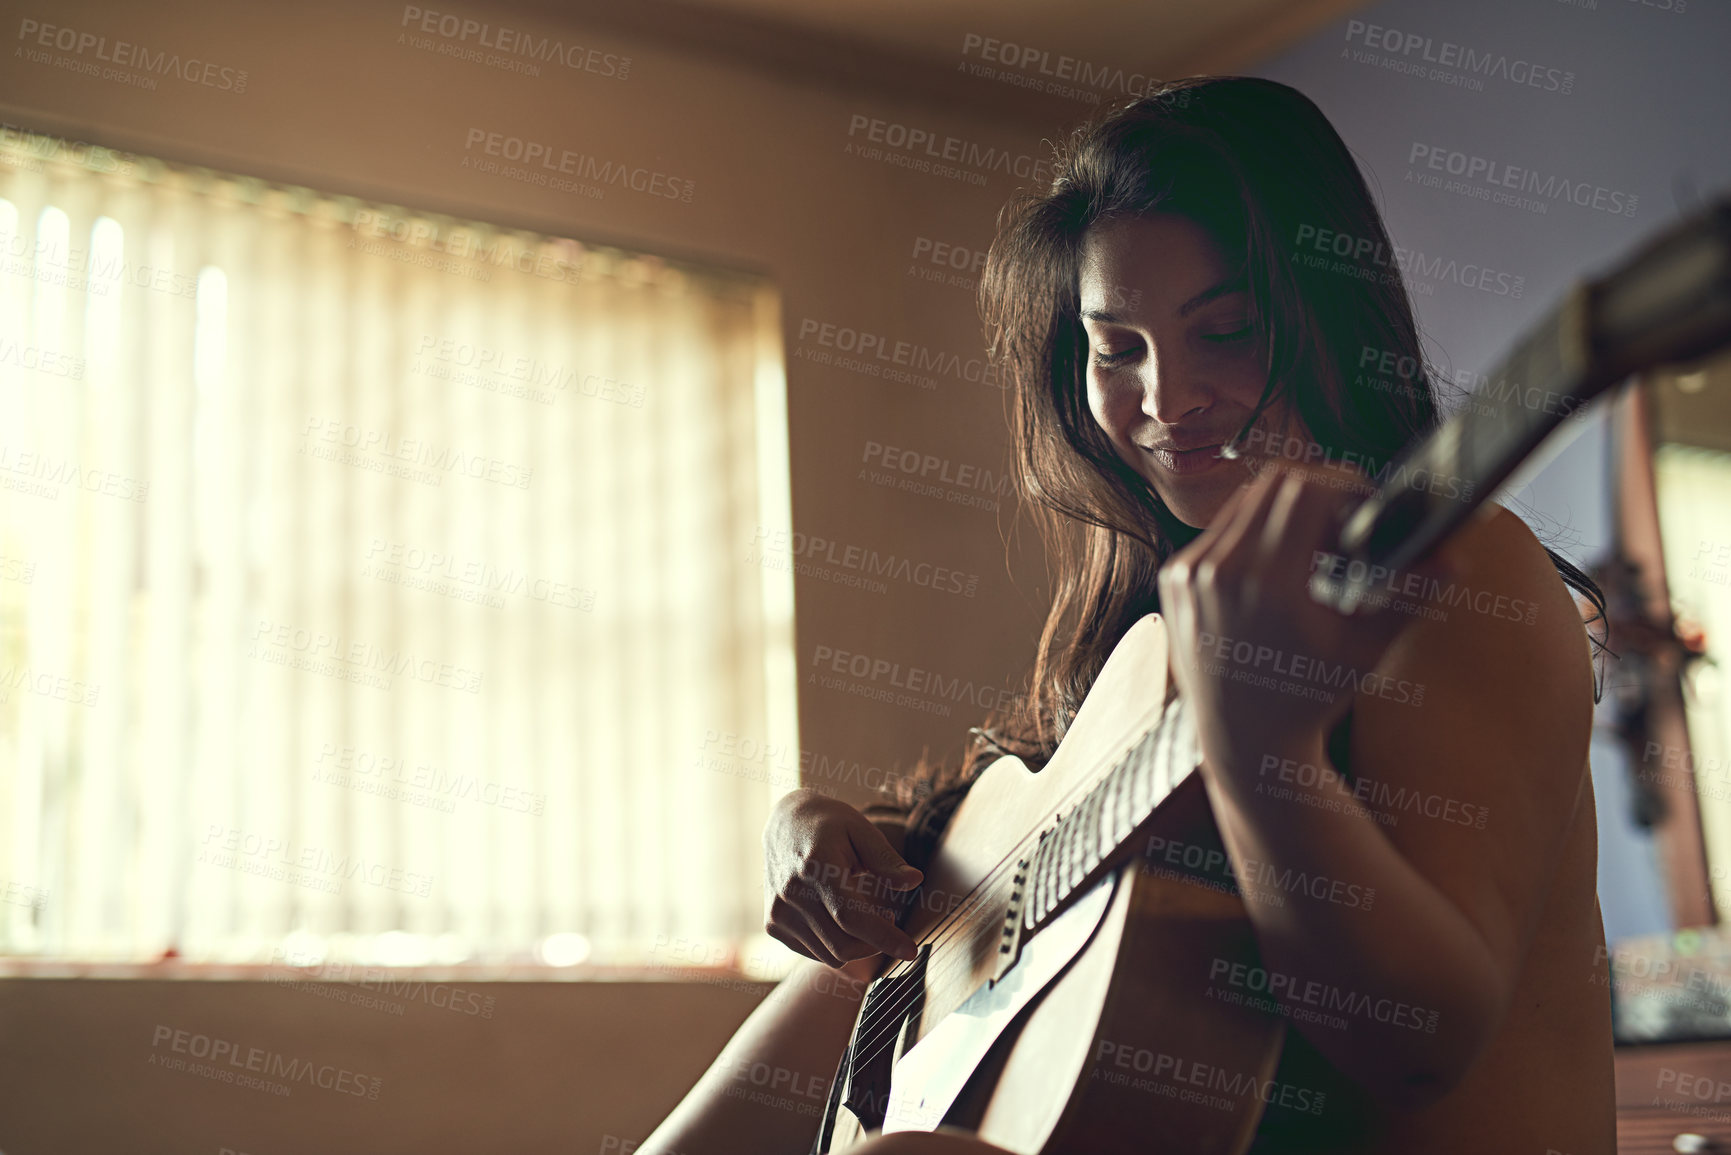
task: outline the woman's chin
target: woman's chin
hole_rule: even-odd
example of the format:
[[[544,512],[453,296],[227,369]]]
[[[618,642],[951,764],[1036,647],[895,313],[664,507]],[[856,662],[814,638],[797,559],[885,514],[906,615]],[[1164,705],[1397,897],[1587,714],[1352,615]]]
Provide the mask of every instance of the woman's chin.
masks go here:
[[[1162,500],[1170,512],[1182,523],[1198,530],[1207,528],[1237,493],[1252,480],[1251,476],[1239,471],[1219,470],[1217,476],[1194,479],[1180,489],[1176,486],[1169,487],[1169,492],[1161,496]]]

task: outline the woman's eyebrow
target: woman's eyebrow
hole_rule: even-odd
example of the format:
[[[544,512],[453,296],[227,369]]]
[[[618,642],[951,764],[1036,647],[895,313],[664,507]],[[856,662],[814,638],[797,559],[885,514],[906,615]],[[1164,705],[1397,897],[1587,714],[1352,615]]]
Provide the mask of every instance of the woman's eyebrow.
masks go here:
[[[1186,301],[1179,309],[1179,317],[1185,317],[1216,298],[1233,293],[1245,291],[1247,287],[1247,279],[1241,275],[1222,282],[1200,293]]]
[[[1246,277],[1238,276],[1222,282],[1197,294],[1180,306],[1178,314],[1182,319],[1219,297],[1246,290],[1247,282]],[[1096,309],[1082,309],[1078,315],[1085,320],[1094,320],[1111,324],[1126,323],[1119,316],[1109,311]]]

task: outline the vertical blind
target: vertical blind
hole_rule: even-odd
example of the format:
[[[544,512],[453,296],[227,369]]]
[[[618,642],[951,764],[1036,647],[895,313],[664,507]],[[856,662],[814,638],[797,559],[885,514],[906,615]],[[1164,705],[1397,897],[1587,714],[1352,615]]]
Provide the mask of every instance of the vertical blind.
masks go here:
[[[413,962],[631,960],[671,934],[714,943],[749,934],[762,923],[759,832],[777,783],[703,756],[718,735],[796,750],[790,577],[744,561],[755,526],[788,523],[785,397],[775,296],[761,281],[625,252],[13,133],[0,158],[0,825],[0,953],[60,958]]]

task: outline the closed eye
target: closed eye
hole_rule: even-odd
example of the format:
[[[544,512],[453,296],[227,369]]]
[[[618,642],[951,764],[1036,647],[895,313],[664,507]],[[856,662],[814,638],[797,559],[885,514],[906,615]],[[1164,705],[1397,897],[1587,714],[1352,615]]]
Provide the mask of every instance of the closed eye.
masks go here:
[[[1239,342],[1248,339],[1252,334],[1251,326],[1247,325],[1239,329],[1225,333],[1205,335],[1203,339],[1214,343],[1227,344]]]
[[[1137,347],[1133,346],[1123,350],[1112,352],[1098,349],[1094,349],[1094,364],[1101,366],[1112,366],[1125,360],[1137,351]]]

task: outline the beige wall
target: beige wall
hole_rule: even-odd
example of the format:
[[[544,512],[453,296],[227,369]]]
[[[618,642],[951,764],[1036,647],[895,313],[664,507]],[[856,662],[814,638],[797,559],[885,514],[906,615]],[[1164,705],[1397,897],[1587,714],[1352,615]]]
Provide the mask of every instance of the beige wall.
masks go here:
[[[760,990],[681,983],[460,983],[388,990],[315,984],[299,987],[256,982],[0,979],[0,1152],[16,1155],[218,1155],[225,1148],[248,1155],[456,1155],[460,1153],[599,1153],[644,1138],[754,1006]],[[206,1067],[232,1072],[289,1071],[288,1095],[219,1080],[195,1069],[220,1043],[231,1046]]]
[[[530,78],[398,44],[404,6],[379,0],[282,4],[157,0],[148,5],[97,0],[4,0],[9,45],[0,74],[0,116],[15,125],[241,173],[763,271],[781,287],[791,355],[803,320],[827,322],[970,357],[980,344],[971,292],[907,275],[918,236],[983,250],[995,211],[1017,181],[997,174],[982,188],[845,155],[851,116],[862,113],[1022,154],[1038,152],[1039,131],[908,102],[891,70],[878,91],[822,82],[829,65],[783,45],[785,67],[749,66],[690,47],[663,51],[625,32],[569,24],[564,36],[632,60],[625,80],[555,68]],[[504,1151],[597,1151],[604,1135],[642,1138],[749,1009],[752,994],[675,985],[512,985],[498,989],[498,1017],[487,1023],[413,1005],[401,1019],[258,984],[0,981],[0,1150],[7,1155],[60,1155],[65,1152]],[[788,381],[795,525],[802,532],[979,576],[973,598],[891,582],[887,595],[801,578],[795,590],[802,674],[819,644],[987,685],[1013,686],[1032,650],[1039,568],[1023,563],[1023,588],[1009,578],[999,516],[858,481],[866,442],[894,444],[973,468],[1001,469],[1006,441],[1000,392],[953,378],[930,391],[791,359]],[[149,1066],[154,1026],[163,1023],[380,1075],[387,1089],[378,1103],[356,1103],[310,1088],[281,1100]],[[980,711],[956,704],[947,718],[803,683],[799,713],[804,748],[823,758],[887,767],[910,764],[924,748],[955,750]],[[462,169],[466,136],[476,127],[654,168],[696,183],[691,205],[615,190],[597,202]],[[32,20],[247,71],[244,93],[167,78],[152,93],[25,58],[19,33]],[[556,32],[542,17],[428,2],[421,7]]]

